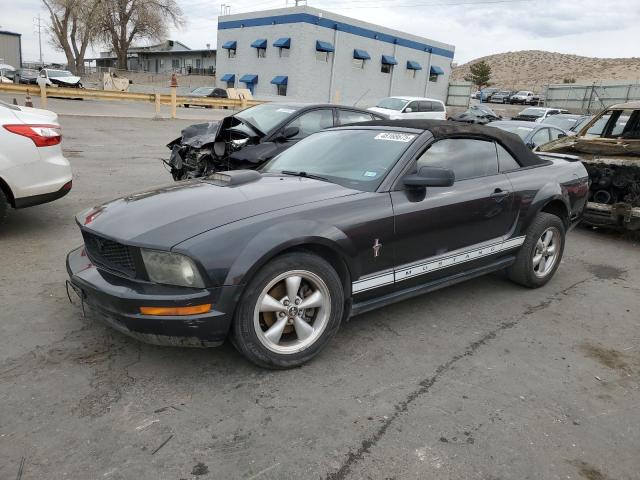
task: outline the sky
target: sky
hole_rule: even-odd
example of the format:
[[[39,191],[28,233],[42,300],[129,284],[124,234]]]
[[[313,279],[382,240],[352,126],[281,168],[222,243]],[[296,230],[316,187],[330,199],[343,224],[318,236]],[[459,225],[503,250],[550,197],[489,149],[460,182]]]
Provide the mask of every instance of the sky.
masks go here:
[[[454,61],[461,64],[478,57],[507,51],[528,50],[542,50],[596,57],[640,57],[640,0],[388,0],[384,2],[369,0],[309,0],[308,5],[454,45],[456,49]],[[176,0],[184,12],[186,23],[181,29],[172,28],[169,37],[182,42],[191,48],[206,48],[207,43],[216,46],[217,17],[221,10],[221,3],[231,4],[231,13],[286,7],[286,0],[227,0],[223,2],[207,0]],[[41,0],[1,0],[3,14],[0,18],[0,29],[22,33],[23,60],[30,61],[38,59],[38,38],[35,18],[40,14],[44,27],[49,19]],[[42,37],[43,56],[45,61],[64,61],[65,55],[51,47],[45,27]],[[104,47],[97,45],[88,56],[96,56]]]

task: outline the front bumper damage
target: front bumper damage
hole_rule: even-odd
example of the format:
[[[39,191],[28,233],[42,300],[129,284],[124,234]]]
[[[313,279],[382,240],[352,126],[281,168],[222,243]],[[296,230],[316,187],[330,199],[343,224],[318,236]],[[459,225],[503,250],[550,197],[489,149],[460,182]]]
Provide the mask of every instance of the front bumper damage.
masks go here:
[[[149,344],[188,347],[212,347],[221,345],[227,336],[240,291],[240,286],[226,286],[202,289],[166,286],[122,277],[100,270],[87,257],[82,246],[68,253],[66,264],[69,277],[67,284],[67,292],[73,304],[75,299],[81,305],[83,312],[93,319],[101,321],[129,336]],[[166,316],[142,315],[139,310],[141,306],[169,306],[173,307],[197,305],[210,302],[213,306],[211,311],[205,314],[182,316]]]
[[[640,207],[633,207],[627,204],[621,203],[612,205],[590,202],[588,202],[583,221],[587,225],[595,226],[621,228],[634,231],[640,230]]]

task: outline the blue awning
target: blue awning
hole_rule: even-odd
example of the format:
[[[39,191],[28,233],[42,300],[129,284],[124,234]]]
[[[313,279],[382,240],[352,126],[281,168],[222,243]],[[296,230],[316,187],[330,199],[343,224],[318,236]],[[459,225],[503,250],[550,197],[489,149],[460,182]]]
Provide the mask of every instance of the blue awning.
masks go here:
[[[291,41],[290,37],[282,37],[284,38],[280,38],[273,43],[274,48],[275,47],[282,48],[290,48]]]
[[[393,65],[397,65],[398,62],[397,61],[395,57],[390,55],[382,55],[382,64]]]
[[[432,65],[430,68],[430,74],[435,75],[443,75],[444,73],[443,69],[437,66]]]
[[[316,43],[316,51],[329,52],[334,52],[335,50],[332,44],[328,42],[317,40]]]
[[[288,83],[288,76],[277,76],[273,78],[270,83],[272,84],[279,85],[287,85]]]
[[[235,82],[235,74],[229,73],[227,73],[222,76],[220,80],[224,82]]]
[[[222,45],[223,50],[224,49],[234,49],[234,51],[237,47],[237,42],[233,40],[230,40],[226,42]]]
[[[251,45],[252,48],[257,48],[266,49],[267,47],[267,39],[256,39]]]
[[[354,49],[353,54],[353,58],[355,59],[368,60],[371,58],[367,51],[360,49]]]
[[[407,69],[414,70],[422,70],[422,66],[418,62],[409,60],[407,62]]]
[[[246,74],[241,77],[239,81],[243,83],[250,84],[257,83],[258,81],[258,75],[252,74]]]

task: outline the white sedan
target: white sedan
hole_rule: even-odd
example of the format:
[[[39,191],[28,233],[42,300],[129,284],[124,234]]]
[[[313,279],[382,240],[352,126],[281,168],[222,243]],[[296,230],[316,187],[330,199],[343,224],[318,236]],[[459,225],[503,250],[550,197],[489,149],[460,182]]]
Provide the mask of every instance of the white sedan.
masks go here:
[[[437,99],[417,97],[398,96],[396,97],[389,97],[380,101],[376,107],[367,108],[371,111],[391,120],[410,119],[426,119],[447,120],[447,114],[445,106],[443,102]]]
[[[72,174],[69,161],[63,156],[61,145],[61,128],[56,114],[50,111],[13,105],[0,101],[0,223],[6,217],[9,207],[22,208],[53,201],[67,194],[72,186]]]

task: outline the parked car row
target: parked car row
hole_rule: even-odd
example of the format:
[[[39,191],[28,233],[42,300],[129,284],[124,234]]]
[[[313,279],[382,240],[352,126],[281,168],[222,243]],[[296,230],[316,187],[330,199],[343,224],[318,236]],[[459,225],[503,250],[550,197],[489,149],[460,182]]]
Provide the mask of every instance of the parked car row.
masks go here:
[[[517,91],[505,90],[501,90],[497,88],[489,87],[475,92],[470,98],[481,100],[480,102],[510,104],[535,105],[539,105],[543,103],[541,97],[533,92],[524,90]]]

